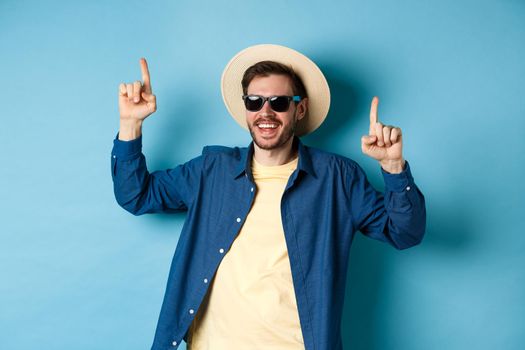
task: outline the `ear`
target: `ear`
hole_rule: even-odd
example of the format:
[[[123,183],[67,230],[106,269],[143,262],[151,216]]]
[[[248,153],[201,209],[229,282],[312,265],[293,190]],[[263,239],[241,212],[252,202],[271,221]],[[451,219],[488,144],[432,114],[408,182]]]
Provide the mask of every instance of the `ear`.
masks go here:
[[[297,114],[296,115],[298,120],[301,120],[306,114],[308,107],[308,98],[303,98],[297,105],[296,110]]]

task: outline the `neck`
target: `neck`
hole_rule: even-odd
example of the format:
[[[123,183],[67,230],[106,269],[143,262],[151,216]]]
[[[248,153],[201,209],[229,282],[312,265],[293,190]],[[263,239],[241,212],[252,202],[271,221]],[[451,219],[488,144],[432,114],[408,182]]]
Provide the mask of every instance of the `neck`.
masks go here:
[[[258,147],[256,143],[253,143],[254,147],[254,156],[256,161],[260,164],[266,166],[276,166],[285,164],[289,162],[296,157],[297,151],[293,146],[293,137],[291,137],[285,144],[277,148],[268,150]]]

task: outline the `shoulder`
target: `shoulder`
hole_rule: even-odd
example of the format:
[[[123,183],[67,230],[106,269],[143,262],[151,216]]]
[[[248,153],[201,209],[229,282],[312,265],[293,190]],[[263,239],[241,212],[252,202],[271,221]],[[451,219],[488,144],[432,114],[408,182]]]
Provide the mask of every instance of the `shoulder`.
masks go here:
[[[346,156],[332,152],[327,151],[313,147],[305,146],[304,149],[309,158],[313,172],[318,179],[327,183],[333,184],[338,183],[345,184],[350,182],[361,181],[366,178],[366,174],[361,166],[354,160]]]
[[[208,145],[203,148],[202,152],[202,156],[204,160],[204,164],[206,168],[222,169],[225,171],[234,171],[245,163],[248,151],[248,147],[231,147],[219,145]]]
[[[248,149],[245,147],[231,147],[220,145],[208,145],[203,147],[202,154],[203,156],[212,157],[228,157],[240,159],[242,152],[244,152]]]
[[[342,155],[317,148],[304,145],[304,148],[310,157],[313,165],[316,169],[321,168],[328,166],[330,168],[343,168],[350,169],[354,170],[360,167],[358,163],[354,160],[348,157]]]

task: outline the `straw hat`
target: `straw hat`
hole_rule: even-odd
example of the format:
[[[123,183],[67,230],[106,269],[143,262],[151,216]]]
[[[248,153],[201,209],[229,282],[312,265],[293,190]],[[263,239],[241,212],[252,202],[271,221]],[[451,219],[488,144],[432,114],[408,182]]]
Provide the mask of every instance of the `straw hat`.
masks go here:
[[[270,60],[284,64],[292,68],[301,79],[306,89],[308,100],[308,108],[305,117],[297,123],[296,135],[301,136],[310,133],[319,127],[327,116],[330,104],[330,92],[328,84],[323,74],[316,64],[304,55],[294,50],[284,46],[269,44],[262,44],[249,47],[236,54],[229,62],[224,69],[221,80],[221,90],[223,99],[228,111],[238,124],[247,130],[245,107],[242,98],[243,93],[241,83],[245,71],[251,66],[261,61]]]

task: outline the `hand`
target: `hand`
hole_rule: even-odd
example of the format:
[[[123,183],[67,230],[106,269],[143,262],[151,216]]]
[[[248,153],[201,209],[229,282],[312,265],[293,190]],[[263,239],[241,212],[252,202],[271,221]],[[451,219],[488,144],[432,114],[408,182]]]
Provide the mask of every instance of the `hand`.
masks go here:
[[[369,135],[362,136],[362,149],[363,153],[379,161],[384,170],[391,173],[399,173],[404,169],[405,163],[402,153],[402,133],[400,128],[388,125],[387,127],[378,121],[377,110],[379,100],[376,95],[372,100],[370,115],[370,120]]]
[[[156,97],[152,93],[149,71],[145,57],[140,59],[140,60],[143,84],[138,80],[133,83],[121,83],[119,86],[119,109],[121,121],[132,122],[141,122],[150,115],[156,111]]]

